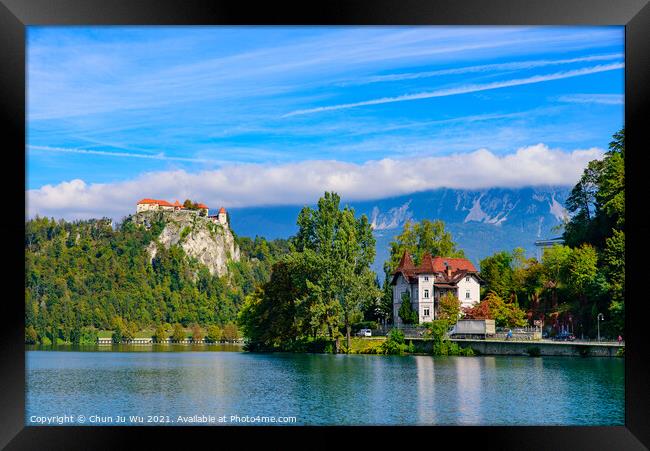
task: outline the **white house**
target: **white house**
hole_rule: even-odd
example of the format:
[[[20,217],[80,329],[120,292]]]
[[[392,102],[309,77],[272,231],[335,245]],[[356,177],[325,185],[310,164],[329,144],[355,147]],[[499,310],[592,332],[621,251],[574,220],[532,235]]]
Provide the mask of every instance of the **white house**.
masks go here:
[[[416,267],[407,251],[405,252],[393,276],[391,283],[393,287],[393,316],[395,325],[400,325],[402,321],[398,313],[402,303],[403,293],[408,292],[410,296],[410,301],[413,309],[418,312],[420,323],[429,322],[437,318],[439,298],[448,292],[452,293],[461,301],[461,307],[468,307],[480,302],[480,286],[483,282],[474,266],[469,260],[462,258],[433,257],[429,254],[425,254],[420,265]]]

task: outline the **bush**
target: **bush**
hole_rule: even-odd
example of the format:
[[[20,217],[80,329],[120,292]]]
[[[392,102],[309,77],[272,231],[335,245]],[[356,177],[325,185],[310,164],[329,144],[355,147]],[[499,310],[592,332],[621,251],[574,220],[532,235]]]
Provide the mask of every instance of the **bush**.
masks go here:
[[[414,353],[415,351],[415,347],[411,339],[409,342],[409,344],[407,350],[408,353]]]
[[[535,346],[536,347],[530,347],[526,349],[526,353],[527,352],[529,356],[534,357],[538,357],[541,355],[541,351],[540,348]]]
[[[625,347],[624,347],[617,349],[616,357],[624,357],[625,355]]]
[[[474,356],[475,352],[470,348],[462,348],[456,343],[448,339],[446,335],[449,323],[445,320],[435,320],[427,324],[429,331],[429,336],[432,341],[432,355],[457,356]]]
[[[52,345],[52,342],[49,337],[45,336],[42,336],[40,340],[40,343],[43,345],[48,346]]]
[[[385,342],[381,346],[380,348],[383,354],[394,355],[402,355],[407,348],[404,339],[404,335],[402,331],[398,329],[392,329],[389,333]]]

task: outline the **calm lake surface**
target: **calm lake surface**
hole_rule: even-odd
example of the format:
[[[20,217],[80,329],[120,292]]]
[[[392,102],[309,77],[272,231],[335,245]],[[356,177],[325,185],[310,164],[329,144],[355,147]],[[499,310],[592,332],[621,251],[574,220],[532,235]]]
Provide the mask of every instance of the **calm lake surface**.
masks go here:
[[[517,357],[496,356],[464,357],[280,354],[258,354],[239,352],[241,347],[234,345],[217,346],[139,347],[72,349],[54,351],[30,350],[26,351],[26,425],[42,424],[46,417],[70,416],[63,424],[79,425],[78,417],[82,415],[84,425],[147,424],[152,425],[205,424],[270,425],[270,418],[295,417],[294,425],[606,425],[624,425],[624,360],[619,358]],[[179,422],[180,415],[191,423]]]

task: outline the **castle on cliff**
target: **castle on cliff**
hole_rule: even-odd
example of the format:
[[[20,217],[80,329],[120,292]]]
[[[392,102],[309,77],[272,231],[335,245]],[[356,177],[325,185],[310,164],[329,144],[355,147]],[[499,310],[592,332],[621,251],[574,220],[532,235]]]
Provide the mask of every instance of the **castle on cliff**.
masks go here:
[[[202,203],[198,204],[195,209],[186,208],[176,200],[173,204],[165,200],[146,198],[137,202],[136,209],[136,213],[148,211],[191,211],[212,221],[213,223],[228,227],[227,214],[225,207],[220,208],[217,215],[209,216],[209,208]]]

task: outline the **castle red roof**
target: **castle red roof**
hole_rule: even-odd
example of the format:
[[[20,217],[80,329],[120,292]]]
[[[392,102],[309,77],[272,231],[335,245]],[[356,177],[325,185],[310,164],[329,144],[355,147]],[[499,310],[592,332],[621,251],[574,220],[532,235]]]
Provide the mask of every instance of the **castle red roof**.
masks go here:
[[[144,198],[137,202],[137,204],[157,204],[161,206],[177,207],[178,208],[184,209],[184,207],[177,199],[173,204],[165,200],[161,200],[149,198]],[[198,203],[198,208],[203,209],[209,209],[206,205],[202,203]]]
[[[218,213],[220,214],[224,213],[224,214],[226,213],[226,209],[223,207],[220,208]]]
[[[174,205],[164,200],[158,200],[149,198],[145,198],[137,202],[137,204],[157,204],[163,206],[174,206]]]

